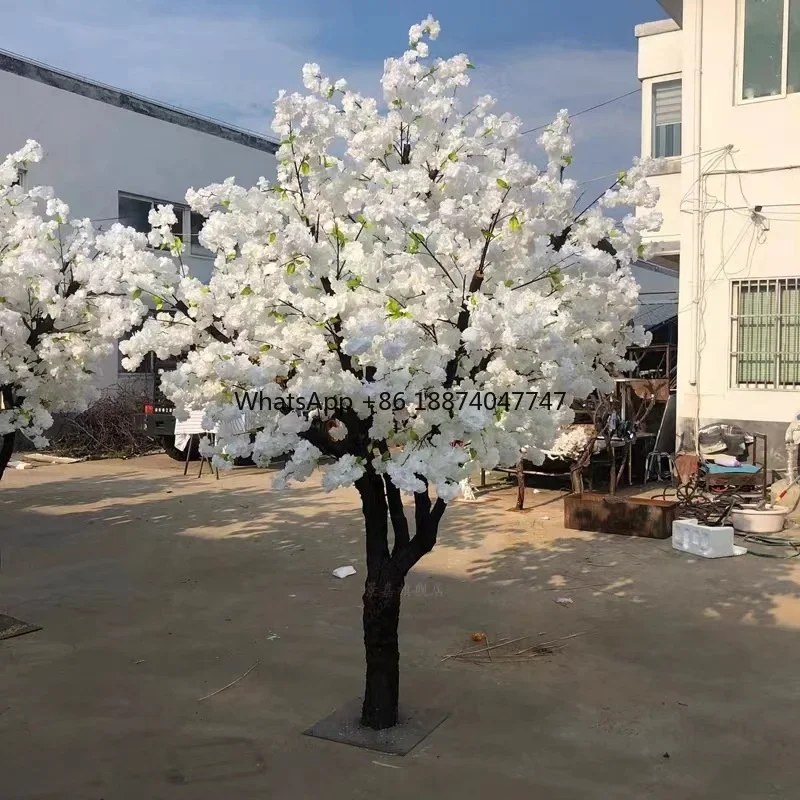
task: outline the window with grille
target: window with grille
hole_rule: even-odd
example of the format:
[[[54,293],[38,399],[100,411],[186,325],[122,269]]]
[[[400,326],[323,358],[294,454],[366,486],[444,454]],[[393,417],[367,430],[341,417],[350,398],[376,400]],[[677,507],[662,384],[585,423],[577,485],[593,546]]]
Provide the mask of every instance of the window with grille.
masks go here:
[[[658,158],[681,156],[681,118],[682,84],[681,79],[653,84],[653,133],[652,156]]]
[[[800,389],[800,278],[734,281],[732,285],[731,370],[733,386],[741,388],[765,388]]]

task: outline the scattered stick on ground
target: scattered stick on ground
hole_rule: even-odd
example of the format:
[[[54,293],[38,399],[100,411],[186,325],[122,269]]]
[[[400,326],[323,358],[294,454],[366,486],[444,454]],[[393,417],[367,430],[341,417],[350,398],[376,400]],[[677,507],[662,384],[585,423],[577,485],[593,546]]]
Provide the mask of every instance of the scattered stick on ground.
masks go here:
[[[244,673],[240,676],[226,685],[217,690],[198,699],[197,702],[203,701],[212,697],[231,687],[240,681],[248,675],[258,666],[259,662],[257,661]]]
[[[582,631],[535,644],[521,649],[510,647],[535,637],[535,634],[504,640],[490,646],[487,635],[485,646],[470,649],[462,648],[459,652],[447,655],[440,661],[445,661],[449,659],[457,659],[474,663],[503,663],[527,661],[537,657],[550,655],[567,647],[566,641],[588,634],[588,631]]]

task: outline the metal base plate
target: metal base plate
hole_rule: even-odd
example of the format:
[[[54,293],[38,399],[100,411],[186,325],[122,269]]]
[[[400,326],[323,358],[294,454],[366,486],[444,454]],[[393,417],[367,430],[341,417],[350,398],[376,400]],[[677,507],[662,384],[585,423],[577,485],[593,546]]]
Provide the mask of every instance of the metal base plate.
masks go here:
[[[0,614],[0,640],[6,639],[41,630],[41,627],[27,623],[10,616]]]
[[[305,731],[305,735],[351,745],[365,749],[396,755],[406,755],[441,724],[449,715],[444,712],[427,709],[412,709],[400,707],[398,724],[392,728],[379,731],[364,727],[360,723],[362,699],[356,697]]]

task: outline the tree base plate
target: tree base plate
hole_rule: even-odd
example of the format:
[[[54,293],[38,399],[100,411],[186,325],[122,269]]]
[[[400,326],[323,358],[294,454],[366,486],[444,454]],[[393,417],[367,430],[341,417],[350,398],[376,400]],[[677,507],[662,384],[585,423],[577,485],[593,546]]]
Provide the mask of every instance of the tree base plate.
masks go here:
[[[398,724],[391,728],[378,731],[360,725],[362,698],[355,698],[344,705],[305,731],[305,735],[351,745],[369,750],[396,755],[406,755],[441,724],[448,717],[447,713],[429,709],[411,709],[400,706]]]
[[[0,640],[6,639],[41,630],[41,627],[27,623],[10,616],[0,614]]]

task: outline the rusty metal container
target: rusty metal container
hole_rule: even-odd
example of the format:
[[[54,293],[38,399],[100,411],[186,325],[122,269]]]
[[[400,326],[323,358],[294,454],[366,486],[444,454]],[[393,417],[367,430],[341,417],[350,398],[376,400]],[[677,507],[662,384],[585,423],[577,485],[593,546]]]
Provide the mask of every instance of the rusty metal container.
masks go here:
[[[678,503],[652,498],[625,498],[589,492],[578,494],[570,494],[564,498],[565,527],[570,529],[660,539],[670,538]]]

